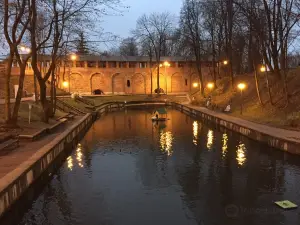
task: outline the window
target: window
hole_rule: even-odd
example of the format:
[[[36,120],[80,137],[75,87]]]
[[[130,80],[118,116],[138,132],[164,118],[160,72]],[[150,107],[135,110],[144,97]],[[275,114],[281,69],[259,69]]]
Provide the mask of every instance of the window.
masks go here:
[[[106,62],[104,61],[99,61],[98,64],[99,68],[106,68]]]
[[[127,80],[127,87],[130,87],[131,83],[130,84],[130,80]]]
[[[174,62],[169,62],[171,68],[172,66],[172,68],[175,67],[176,67],[176,63]]]
[[[186,78],[185,80],[185,84],[187,87],[188,83],[188,80]]]
[[[96,67],[96,62],[94,61],[88,61],[88,67]]]
[[[184,62],[178,62],[178,67],[180,68],[184,67]]]
[[[136,66],[136,62],[129,62],[129,68],[135,68]]]
[[[140,62],[139,64],[139,68],[147,68],[147,63],[145,62]]]
[[[120,69],[121,68],[127,68],[127,62],[119,62]]]
[[[109,62],[109,68],[116,68],[117,66],[117,62],[113,61],[115,62]]]
[[[84,61],[76,61],[76,67],[84,67]]]

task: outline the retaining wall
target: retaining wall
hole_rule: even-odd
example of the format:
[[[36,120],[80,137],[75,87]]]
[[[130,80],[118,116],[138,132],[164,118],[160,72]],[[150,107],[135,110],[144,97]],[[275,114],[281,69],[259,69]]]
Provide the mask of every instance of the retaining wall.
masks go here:
[[[85,134],[86,130],[90,128],[90,127],[93,122],[94,118],[92,114],[87,114],[75,124],[71,127],[67,129],[62,133],[58,135],[55,139],[46,145],[33,155],[27,160],[20,165],[14,170],[1,179],[0,190],[0,218],[24,193],[47,169],[64,150],[74,145],[81,135]]]
[[[257,130],[249,128],[233,122],[229,121],[223,119],[198,110],[181,104],[175,103],[170,103],[174,108],[183,112],[187,114],[216,124],[238,133],[251,139],[267,144],[268,146],[276,148],[289,153],[296,154],[300,155],[300,143],[291,141],[283,138],[277,137],[274,133],[274,136],[266,133],[262,130]]]

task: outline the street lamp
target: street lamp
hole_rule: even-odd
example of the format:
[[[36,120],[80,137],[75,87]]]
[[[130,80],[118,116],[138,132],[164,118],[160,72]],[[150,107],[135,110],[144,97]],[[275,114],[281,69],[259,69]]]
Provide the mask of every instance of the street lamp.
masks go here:
[[[239,90],[240,88],[241,94],[241,111],[240,112],[242,116],[243,110],[243,91],[246,87],[246,84],[244,83],[239,83],[237,87],[238,87]]]
[[[31,49],[30,48],[25,46],[21,46],[20,48],[21,52],[29,54],[31,51]]]
[[[166,95],[167,93],[167,68],[171,66],[169,62],[165,61],[163,64],[159,64],[160,69],[161,68],[164,67],[165,82],[166,86]]]
[[[207,84],[207,88],[211,90],[214,88],[214,83],[210,82]]]
[[[69,82],[67,81],[63,81],[63,87],[66,88],[69,86]]]
[[[193,82],[193,87],[196,88],[200,85],[199,84],[195,82],[194,84]]]
[[[260,68],[260,70],[262,73],[266,72],[266,68],[263,64]]]
[[[224,60],[223,63],[224,65],[228,65],[228,60]]]
[[[167,68],[170,67],[170,63],[166,61],[164,62],[164,66],[165,70],[164,68],[165,72],[164,70],[165,76],[166,90],[166,96],[167,94]]]
[[[69,82],[68,80],[69,94],[70,92],[70,80],[71,70],[71,66],[69,62],[69,74],[68,78]],[[72,62],[73,65],[73,61],[77,60],[77,55],[75,54],[71,54],[70,58]]]

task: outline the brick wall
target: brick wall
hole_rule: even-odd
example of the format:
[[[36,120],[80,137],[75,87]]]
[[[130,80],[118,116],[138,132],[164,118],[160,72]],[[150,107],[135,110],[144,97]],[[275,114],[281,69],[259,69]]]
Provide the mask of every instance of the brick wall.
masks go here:
[[[94,67],[96,68],[87,67],[85,62],[83,67],[76,67],[66,68],[64,79],[62,71],[57,82],[59,87],[68,91],[69,88],[63,88],[63,81],[70,81],[70,92],[78,92],[84,94],[89,94],[96,89],[102,89],[105,93],[124,94],[147,94],[151,92],[151,83],[150,68],[102,68]],[[179,93],[188,92],[195,89],[192,84],[199,81],[198,76],[195,70],[187,66],[183,67],[180,67],[176,66],[167,69],[161,68],[160,71],[159,82],[160,86],[165,92],[172,93]],[[29,93],[33,93],[34,89],[33,82],[34,82],[32,69],[29,67],[26,71],[26,75],[24,85],[24,89]],[[11,83],[12,97],[14,92],[13,86],[18,84],[19,70],[18,66],[12,69],[12,76]],[[211,68],[203,66],[202,70],[204,79],[204,83],[211,80]],[[0,74],[0,98],[3,98],[4,92],[4,73]],[[153,92],[157,87],[157,71],[153,70]]]

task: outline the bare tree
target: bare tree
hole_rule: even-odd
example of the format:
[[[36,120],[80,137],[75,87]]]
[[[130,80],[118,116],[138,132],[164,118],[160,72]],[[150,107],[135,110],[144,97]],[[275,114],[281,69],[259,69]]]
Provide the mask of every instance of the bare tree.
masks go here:
[[[244,13],[250,21],[255,33],[259,40],[260,49],[263,56],[264,61],[272,74],[274,74],[276,79],[280,80],[282,85],[285,101],[284,106],[287,106],[289,102],[289,96],[287,82],[287,73],[288,65],[287,67],[288,47],[295,39],[292,34],[295,32],[295,27],[299,22],[300,7],[299,9],[300,1],[298,0],[263,0],[257,1],[249,0],[247,1],[237,1],[235,2]],[[266,72],[266,76],[269,96],[271,104],[275,104],[272,99],[268,75]]]
[[[133,37],[128,37],[130,38],[123,39],[119,47],[119,51],[121,55],[126,56],[137,56],[138,54],[138,47],[136,41]]]
[[[9,56],[7,60],[6,70],[5,93],[5,117],[6,123],[10,125],[15,126],[17,122],[18,113],[22,96],[23,91],[23,87],[25,75],[25,71],[28,59],[30,58],[30,54],[24,57],[21,56],[20,52],[20,45],[22,41],[29,24],[30,18],[32,13],[29,0],[20,0],[13,2],[6,0],[4,2],[4,20],[3,24],[4,28],[4,33],[6,41],[9,46]],[[19,65],[20,71],[19,82],[19,86],[14,107],[13,112],[11,115],[10,104],[11,93],[10,86],[11,70],[15,57]]]
[[[196,67],[200,83],[200,92],[203,96],[204,92],[204,88],[202,70],[201,62],[203,53],[202,49],[203,39],[202,41],[203,34],[202,27],[201,2],[196,0],[185,0],[183,6],[181,10],[181,19],[180,23],[182,31],[183,37],[191,50],[195,58],[196,62]]]
[[[157,93],[160,94],[160,80],[159,78],[160,70],[159,66],[163,50],[164,44],[172,32],[174,27],[172,16],[168,13],[153,13],[149,15],[143,15],[138,19],[136,28],[133,32],[134,36],[141,42],[144,40],[149,40],[150,43],[154,52],[155,59],[157,68]]]

